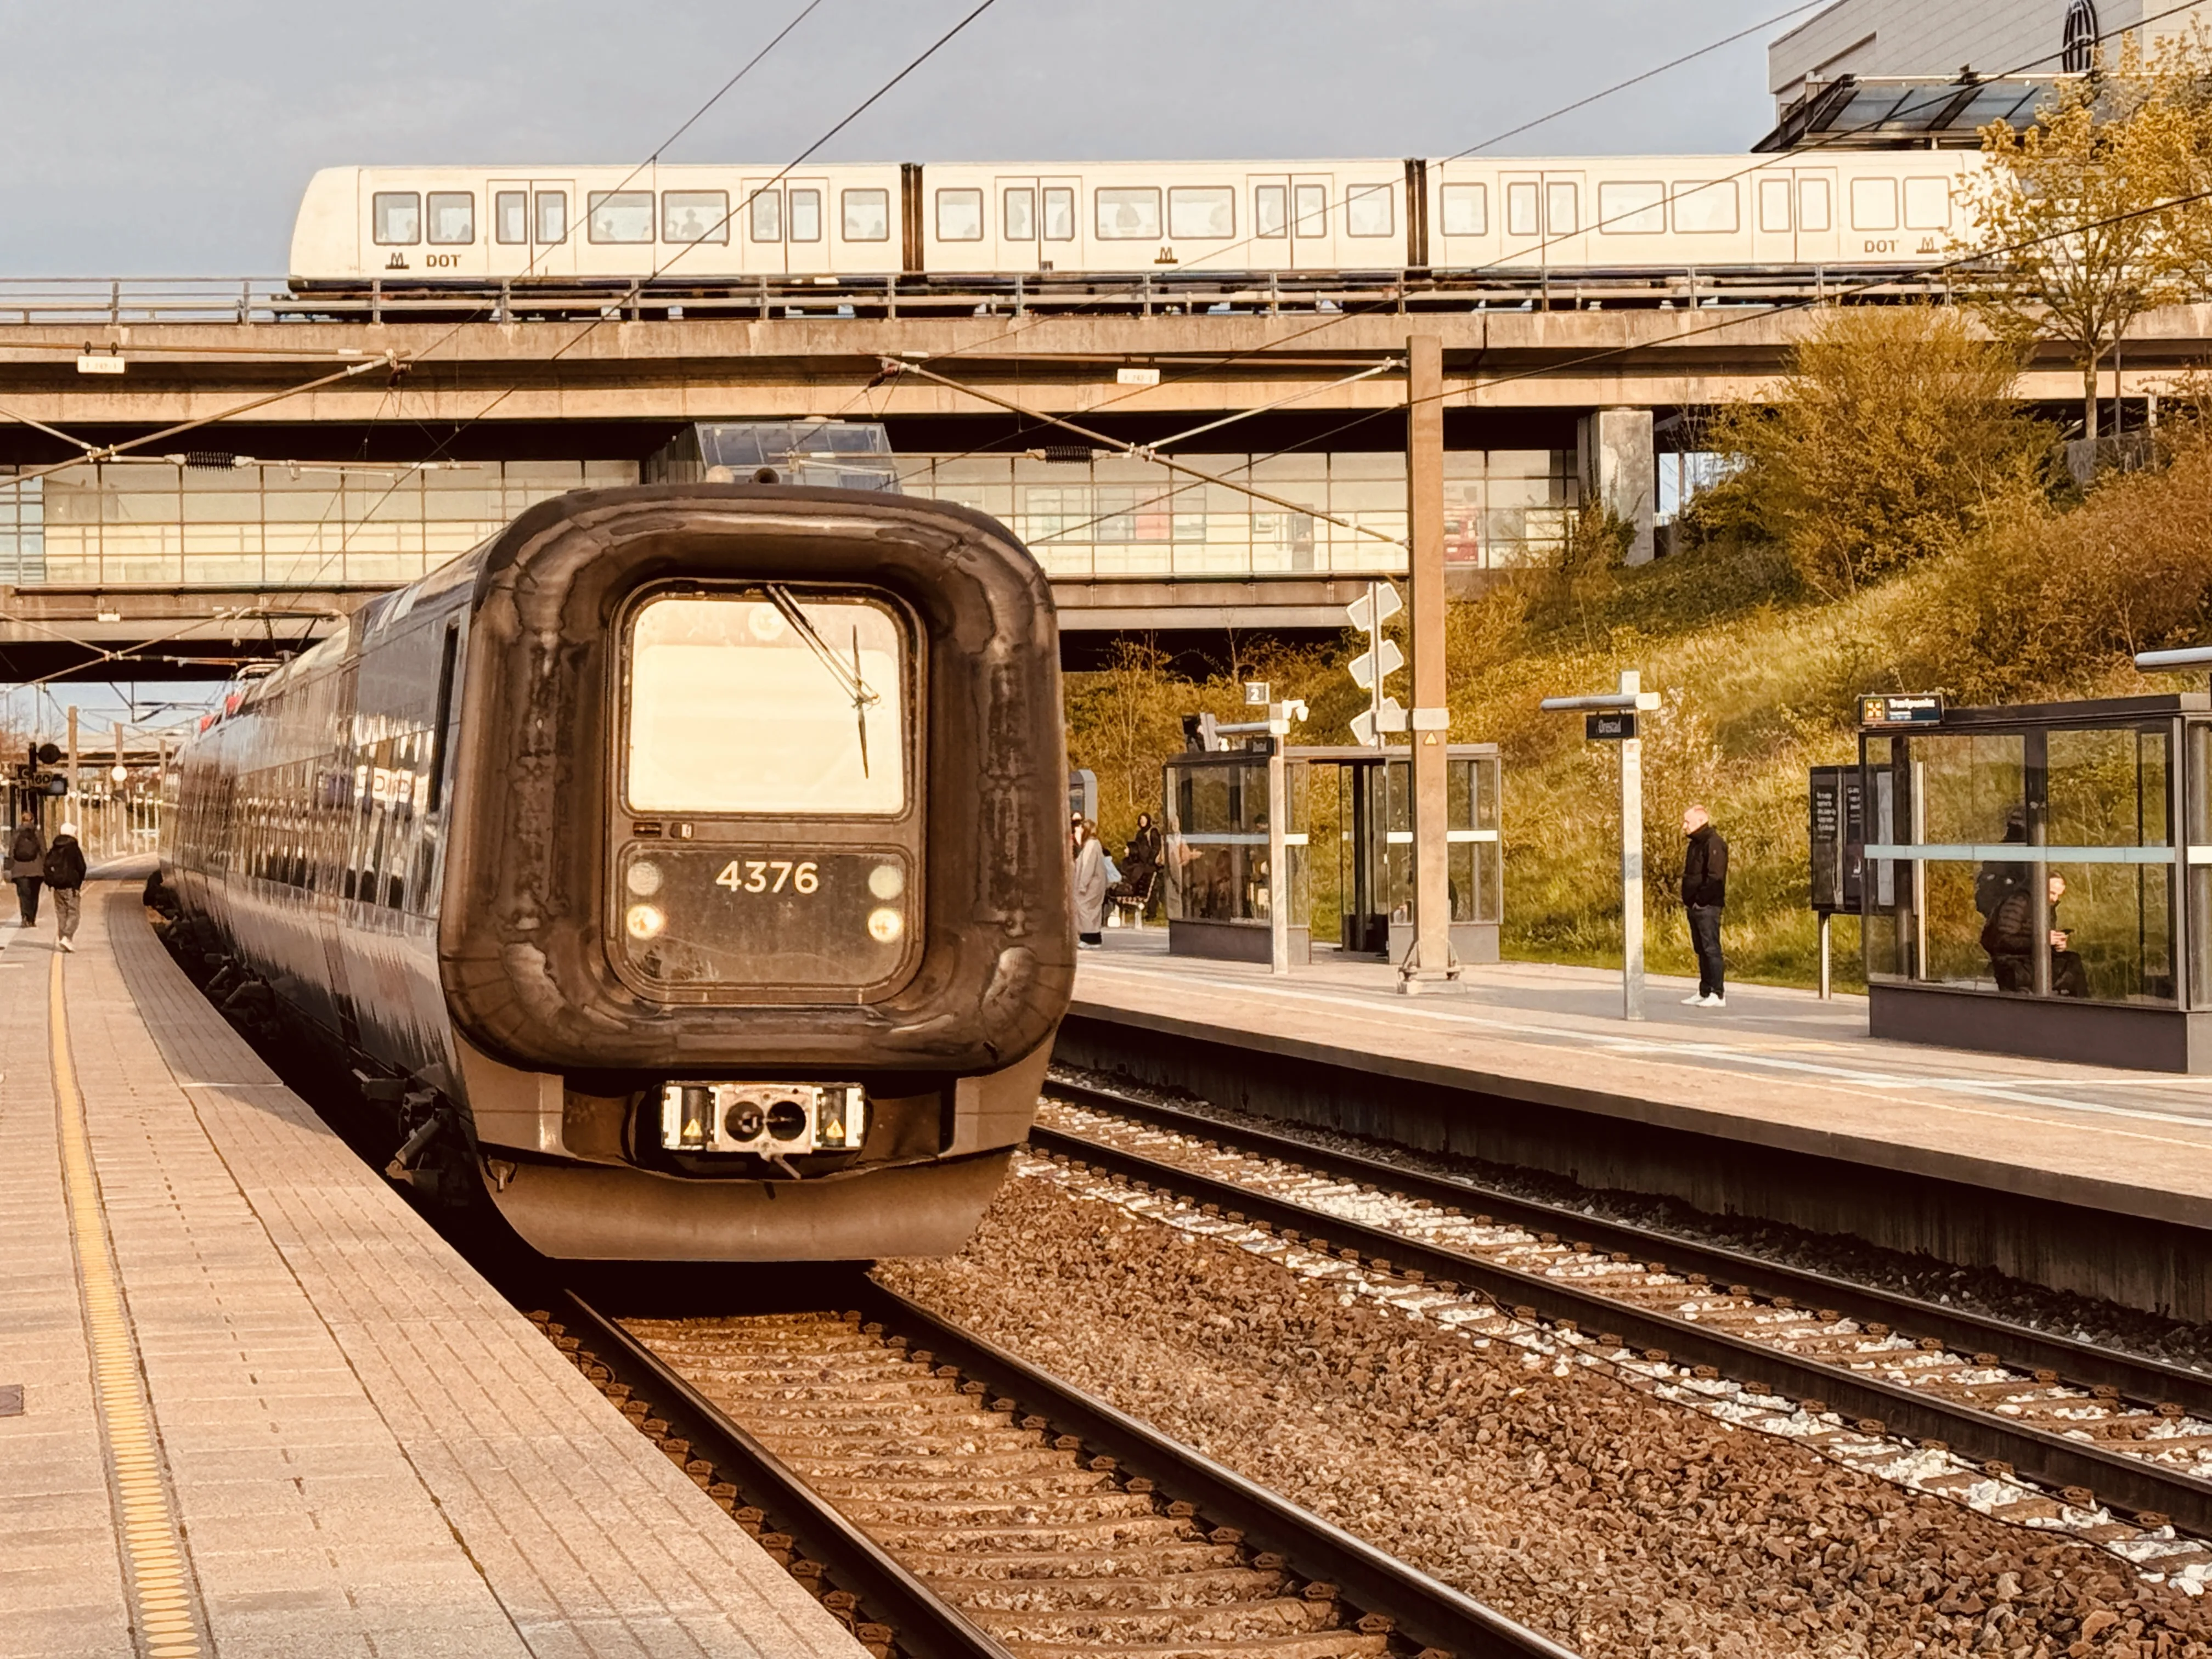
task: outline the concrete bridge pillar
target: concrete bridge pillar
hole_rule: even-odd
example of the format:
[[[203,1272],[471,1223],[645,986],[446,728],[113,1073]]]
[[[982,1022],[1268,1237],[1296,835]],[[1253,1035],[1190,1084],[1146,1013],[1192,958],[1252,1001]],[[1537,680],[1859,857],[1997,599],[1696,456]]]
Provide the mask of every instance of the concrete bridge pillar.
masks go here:
[[[1577,458],[1583,502],[1607,505],[1632,528],[1626,562],[1636,566],[1654,558],[1656,481],[1653,413],[1648,407],[1596,409],[1580,419],[1577,428]]]

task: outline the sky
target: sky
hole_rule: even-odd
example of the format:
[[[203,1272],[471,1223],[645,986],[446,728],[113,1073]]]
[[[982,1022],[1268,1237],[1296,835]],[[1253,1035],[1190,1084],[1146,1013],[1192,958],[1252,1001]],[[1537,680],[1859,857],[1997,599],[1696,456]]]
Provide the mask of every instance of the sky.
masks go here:
[[[383,163],[630,163],[645,158],[801,9],[806,0],[384,0],[368,9],[242,0],[110,0],[95,7],[0,0],[0,306],[7,276],[281,276],[299,192],[318,167]],[[1455,153],[1784,11],[1791,0],[996,0],[967,30],[817,153],[825,160],[1209,158],[1435,155]],[[966,12],[976,0],[824,0],[664,159],[788,163]],[[1771,125],[1764,44],[1810,12],[1802,8],[1736,43],[1493,148],[1497,155],[1741,152]]]

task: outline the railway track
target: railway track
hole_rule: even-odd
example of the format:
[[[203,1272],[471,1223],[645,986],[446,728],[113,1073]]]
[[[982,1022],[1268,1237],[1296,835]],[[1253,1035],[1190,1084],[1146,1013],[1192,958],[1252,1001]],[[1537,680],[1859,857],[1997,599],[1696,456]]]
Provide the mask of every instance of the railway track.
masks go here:
[[[1054,1079],[1030,1146],[1042,1155],[1150,1188],[1221,1218],[1268,1230],[1309,1255],[1335,1255],[1437,1289],[1468,1287],[1514,1319],[1547,1321],[1569,1346],[1648,1371],[1689,1367],[1691,1389],[1728,1377],[1818,1415],[1839,1414],[1844,1437],[1911,1439],[1982,1464],[1987,1477],[2030,1481],[2046,1492],[2005,1518],[2045,1522],[2070,1512],[2075,1532],[2119,1546],[2133,1560],[2168,1571],[2212,1561],[2197,1540],[2212,1533],[2212,1376],[1778,1264],[1094,1087]],[[2132,1516],[2134,1523],[2077,1523],[2101,1506]]]
[[[677,1462],[881,1656],[895,1650],[919,1659],[1059,1659],[1117,1653],[1200,1659],[1346,1659],[1377,1654],[1571,1659],[1569,1651],[876,1284],[855,1279],[840,1309],[721,1317],[616,1319],[572,1296],[532,1319]]]

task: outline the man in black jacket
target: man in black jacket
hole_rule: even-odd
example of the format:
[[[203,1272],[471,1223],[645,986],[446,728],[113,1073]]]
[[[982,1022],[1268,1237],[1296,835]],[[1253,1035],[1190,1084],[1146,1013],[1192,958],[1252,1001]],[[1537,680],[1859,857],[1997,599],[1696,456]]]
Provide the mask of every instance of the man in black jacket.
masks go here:
[[[46,847],[33,815],[24,811],[9,844],[9,870],[17,894],[21,923],[26,928],[36,926]]]
[[[1698,994],[1684,1000],[1685,1006],[1725,1007],[1724,967],[1720,933],[1728,865],[1728,843],[1712,826],[1706,807],[1694,803],[1685,811],[1682,823],[1687,845],[1680,891],[1699,968]]]
[[[46,852],[43,866],[44,882],[52,896],[56,915],[59,949],[64,952],[74,952],[73,937],[81,915],[81,891],[87,872],[86,861],[76,836],[76,824],[64,822]]]

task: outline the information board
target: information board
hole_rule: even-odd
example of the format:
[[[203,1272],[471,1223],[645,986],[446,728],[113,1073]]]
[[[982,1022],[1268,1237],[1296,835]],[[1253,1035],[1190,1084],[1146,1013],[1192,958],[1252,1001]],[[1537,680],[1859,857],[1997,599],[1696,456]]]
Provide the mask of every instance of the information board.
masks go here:
[[[1638,717],[1634,710],[1595,712],[1586,715],[1586,739],[1596,741],[1620,741],[1638,738]]]
[[[1861,769],[1855,765],[1814,767],[1809,774],[1810,902],[1813,910],[1857,914],[1862,910],[1864,872],[1865,812]]]
[[[1944,711],[1944,700],[1941,693],[1869,694],[1859,697],[1862,726],[1867,727],[1908,726],[1941,724]]]

